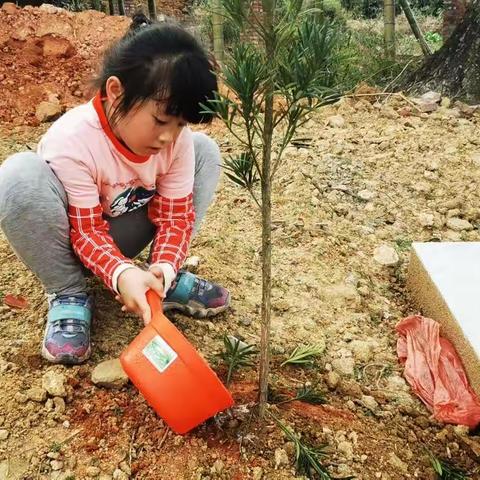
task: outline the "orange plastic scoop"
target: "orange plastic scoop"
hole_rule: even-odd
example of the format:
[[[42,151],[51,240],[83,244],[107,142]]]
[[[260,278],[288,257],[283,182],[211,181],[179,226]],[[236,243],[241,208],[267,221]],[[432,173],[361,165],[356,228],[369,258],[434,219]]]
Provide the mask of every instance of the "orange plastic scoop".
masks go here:
[[[132,382],[139,390],[153,409],[177,434],[184,434],[219,412],[233,405],[233,400],[229,392],[220,381],[215,373],[183,335],[163,314],[161,300],[151,289],[146,296],[152,311],[152,321],[145,327],[120,356],[122,366]]]

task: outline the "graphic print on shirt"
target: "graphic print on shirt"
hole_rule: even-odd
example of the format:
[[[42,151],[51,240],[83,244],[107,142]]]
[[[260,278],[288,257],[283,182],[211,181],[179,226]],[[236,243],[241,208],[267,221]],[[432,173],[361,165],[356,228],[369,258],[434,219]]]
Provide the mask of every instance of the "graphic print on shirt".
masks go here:
[[[155,189],[151,190],[148,190],[140,186],[138,187],[133,187],[129,188],[117,196],[110,206],[112,216],[117,216],[137,209],[146,204],[155,194]]]

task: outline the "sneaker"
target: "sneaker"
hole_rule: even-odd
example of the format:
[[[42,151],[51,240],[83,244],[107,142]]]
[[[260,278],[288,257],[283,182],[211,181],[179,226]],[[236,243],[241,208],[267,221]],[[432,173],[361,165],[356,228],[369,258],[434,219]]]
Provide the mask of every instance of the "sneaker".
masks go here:
[[[197,318],[201,318],[212,317],[224,311],[229,307],[230,301],[230,294],[228,290],[219,285],[200,278],[189,272],[180,270],[177,275],[163,302],[163,311],[176,310]]]
[[[83,362],[89,358],[91,353],[90,340],[90,329],[92,317],[93,305],[93,297],[86,294],[70,295],[58,295],[49,300],[49,310],[45,332],[42,347],[42,356],[49,361],[54,363],[71,364],[78,364]]]

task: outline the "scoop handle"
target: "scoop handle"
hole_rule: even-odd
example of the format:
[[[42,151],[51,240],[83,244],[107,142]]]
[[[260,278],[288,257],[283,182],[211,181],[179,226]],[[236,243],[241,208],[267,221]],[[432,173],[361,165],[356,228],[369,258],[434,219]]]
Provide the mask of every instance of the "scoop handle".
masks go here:
[[[163,314],[162,301],[160,297],[156,292],[150,289],[146,293],[147,302],[148,302],[151,309],[152,316],[152,320],[158,320]]]

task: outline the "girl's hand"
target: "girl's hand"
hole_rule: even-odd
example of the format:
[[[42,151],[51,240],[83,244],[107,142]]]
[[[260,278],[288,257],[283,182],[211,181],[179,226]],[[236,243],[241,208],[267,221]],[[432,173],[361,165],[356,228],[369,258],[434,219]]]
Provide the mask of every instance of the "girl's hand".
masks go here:
[[[119,293],[116,299],[124,304],[121,311],[130,311],[139,315],[143,320],[146,326],[151,320],[151,310],[146,298],[146,292],[150,289],[154,290],[162,299],[164,295],[163,274],[160,278],[152,272],[142,270],[139,268],[136,267],[127,269],[120,274],[117,285]]]

